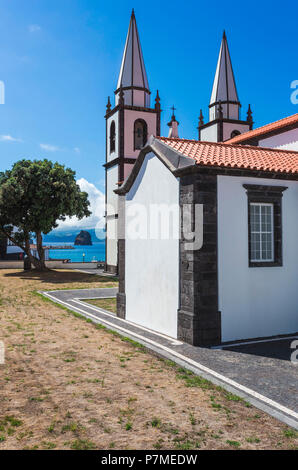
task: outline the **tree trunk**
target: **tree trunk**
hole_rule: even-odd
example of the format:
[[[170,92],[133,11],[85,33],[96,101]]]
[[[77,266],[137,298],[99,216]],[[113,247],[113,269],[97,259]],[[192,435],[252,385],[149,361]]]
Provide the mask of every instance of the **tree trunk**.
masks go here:
[[[43,268],[41,261],[37,258],[32,255],[30,247],[30,239],[26,237],[24,250],[26,254],[30,260],[31,264],[35,267],[35,269],[39,271],[43,271],[45,268],[45,267]]]
[[[25,233],[25,238],[24,245],[17,243],[13,236],[9,233],[2,227],[0,227],[0,232],[4,234],[11,242],[23,250],[30,260],[31,263],[37,270],[42,271],[46,269],[44,261],[44,255],[43,258],[43,262],[41,261],[37,258],[32,255],[30,247],[30,239],[29,234]]]
[[[37,250],[39,257],[40,266],[40,270],[45,270],[47,269],[45,263],[45,256],[43,246],[43,241],[41,232],[36,232]]]
[[[0,234],[0,258],[4,260],[7,252],[7,237],[1,233]]]

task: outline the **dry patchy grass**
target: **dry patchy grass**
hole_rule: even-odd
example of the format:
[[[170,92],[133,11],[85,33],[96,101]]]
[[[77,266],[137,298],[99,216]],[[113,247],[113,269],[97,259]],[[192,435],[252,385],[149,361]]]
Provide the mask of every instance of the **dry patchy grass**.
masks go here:
[[[44,274],[0,271],[0,339],[4,341],[6,348],[6,363],[0,367],[0,449],[195,449],[297,449],[297,433],[234,396],[193,375],[147,353],[142,347],[79,318],[53,304],[33,295],[31,291],[69,288],[110,287],[116,283],[112,280],[80,273],[55,271]]]
[[[100,299],[91,299],[85,300],[83,301],[89,303],[92,305],[94,305],[108,311],[115,313],[117,312],[117,302],[115,298],[104,298]]]

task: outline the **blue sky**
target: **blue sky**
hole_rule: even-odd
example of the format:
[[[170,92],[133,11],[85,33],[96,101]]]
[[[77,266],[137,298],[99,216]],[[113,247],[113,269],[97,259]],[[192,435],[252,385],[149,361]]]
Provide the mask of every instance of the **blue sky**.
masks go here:
[[[116,85],[132,7],[134,7],[152,95],[159,89],[163,107],[162,134],[168,133],[166,125],[170,116],[170,108],[174,103],[182,137],[195,139],[199,112],[202,107],[206,118],[223,28],[226,29],[239,96],[243,106],[242,117],[245,118],[248,103],[252,104],[256,126],[296,113],[298,108],[290,102],[290,82],[298,79],[297,60],[297,2],[284,1],[278,5],[271,1],[257,1],[243,2],[221,1],[206,2],[200,1],[142,2],[87,0],[0,0],[0,80],[4,81],[6,89],[6,104],[0,106],[0,137],[0,146],[1,158],[0,171],[8,168],[19,158],[48,158],[65,164],[76,170],[78,179],[82,178],[104,191],[105,124],[104,118],[107,96],[112,95]]]

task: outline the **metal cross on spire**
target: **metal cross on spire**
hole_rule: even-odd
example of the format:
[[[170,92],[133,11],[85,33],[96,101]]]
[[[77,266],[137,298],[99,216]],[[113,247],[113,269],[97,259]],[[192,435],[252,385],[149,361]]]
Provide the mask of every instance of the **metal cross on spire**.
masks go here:
[[[168,124],[168,126],[170,127],[169,136],[167,137],[172,138],[179,138],[178,131],[179,122],[177,121],[176,120],[175,113],[176,109],[174,105],[170,108],[173,112],[172,117],[171,116],[171,120]]]

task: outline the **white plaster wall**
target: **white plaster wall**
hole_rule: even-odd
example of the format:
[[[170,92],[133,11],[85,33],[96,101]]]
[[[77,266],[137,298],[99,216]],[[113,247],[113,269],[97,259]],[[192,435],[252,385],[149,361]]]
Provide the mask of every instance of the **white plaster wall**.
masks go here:
[[[139,154],[140,150],[134,150],[134,124],[137,119],[142,119],[147,122],[148,132],[148,139],[152,135],[156,135],[156,119],[157,117],[155,113],[147,112],[142,112],[131,110],[125,110],[125,114],[124,118],[125,128],[124,151],[126,158],[137,158],[138,154]]]
[[[118,196],[117,196],[114,191],[119,188],[118,187],[117,182],[118,184],[118,165],[107,169],[107,215],[117,214],[118,212]]]
[[[107,220],[107,231],[106,235],[107,235],[106,241],[107,245],[107,256],[106,263],[109,265],[116,266],[118,263],[118,243],[117,238],[118,220],[116,219],[111,219],[113,218]]]
[[[243,133],[249,131],[249,125],[234,123],[230,123],[224,122],[223,127],[223,139],[224,141],[230,139],[232,131],[237,130],[241,133]],[[201,130],[201,141],[213,142],[217,142],[217,128],[218,124],[215,124],[211,126]]]
[[[118,195],[115,194],[114,190],[118,188],[118,165],[107,170],[107,208],[106,206],[107,216],[108,216],[106,221],[107,225],[106,230],[106,242],[107,246],[106,255],[107,259],[106,260],[107,264],[115,266],[117,265],[118,254],[117,233],[117,220],[112,216],[118,214]]]
[[[213,125],[201,130],[201,137],[200,135],[201,141],[212,142],[217,142],[217,124],[215,124]]]
[[[267,138],[259,141],[259,146],[263,147],[276,148],[287,150],[291,150],[298,151],[298,129],[292,129],[292,130],[278,134],[278,135]]]
[[[272,180],[223,176],[218,176],[218,238],[219,300],[219,308],[222,313],[222,340],[227,341],[298,332],[298,282],[297,278],[298,254],[298,183],[279,180]],[[284,193],[282,202],[283,252],[283,267],[248,268],[248,206],[246,190],[242,187],[243,183],[252,184],[280,185],[289,187]]]
[[[176,234],[176,239],[164,240],[130,240],[126,232],[126,243],[125,250],[126,262],[125,275],[126,307],[127,319],[131,321],[172,337],[177,338],[177,311],[179,307],[179,222],[173,226]],[[151,153],[146,156],[141,170],[132,188],[126,196],[126,229],[130,220],[128,214],[132,204],[141,204],[147,212],[151,204],[176,204],[179,208],[179,182],[155,155]]]
[[[214,107],[213,105],[213,107],[209,109],[209,120],[210,122],[216,119],[217,110],[215,105]]]

